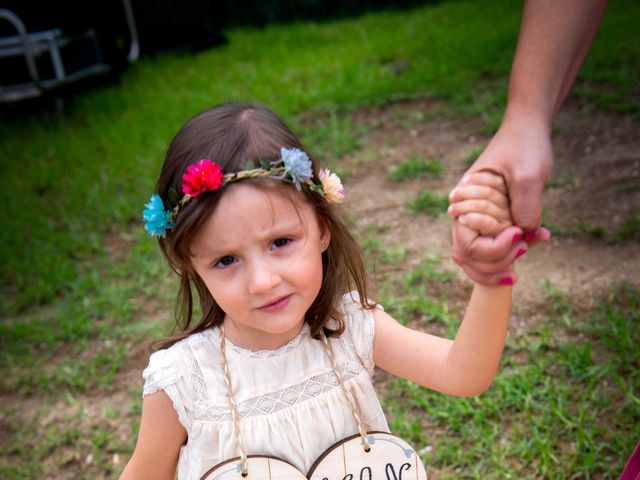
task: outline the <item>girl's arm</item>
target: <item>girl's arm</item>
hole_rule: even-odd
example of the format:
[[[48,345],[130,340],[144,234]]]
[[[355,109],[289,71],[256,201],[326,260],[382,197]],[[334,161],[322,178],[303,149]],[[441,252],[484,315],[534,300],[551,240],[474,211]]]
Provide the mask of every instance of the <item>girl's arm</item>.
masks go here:
[[[374,362],[383,369],[419,384],[447,394],[460,396],[475,395],[487,389],[493,380],[499,364],[506,336],[511,304],[511,286],[490,287],[475,285],[464,319],[453,341],[406,328],[380,309],[375,309]],[[488,172],[472,173],[452,194],[449,214],[474,231],[493,236],[512,225],[506,187],[502,177]],[[521,249],[508,258],[504,268],[508,268],[516,257],[526,251],[526,242],[518,241],[513,245]]]
[[[505,341],[511,304],[511,286],[488,287],[481,285],[475,285],[465,316],[454,340],[446,339],[404,327],[389,315],[380,309],[374,309],[375,328],[374,349],[374,363],[384,370],[418,384],[446,394],[458,396],[469,396],[481,393],[489,387],[497,370]]]
[[[179,421],[171,400],[164,391],[159,391],[153,394],[145,396],[143,400],[141,421],[139,435],[134,453],[121,475],[119,480],[174,480],[180,449],[187,439],[186,431]]]

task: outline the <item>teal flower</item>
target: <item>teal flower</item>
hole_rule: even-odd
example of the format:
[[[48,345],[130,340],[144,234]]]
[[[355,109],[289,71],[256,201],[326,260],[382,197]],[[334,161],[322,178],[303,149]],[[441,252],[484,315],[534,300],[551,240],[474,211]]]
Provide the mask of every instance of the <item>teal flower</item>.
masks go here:
[[[297,148],[287,148],[281,147],[281,154],[285,171],[284,176],[290,176],[297,190],[301,192],[301,184],[309,181],[313,175],[312,164],[306,153]]]
[[[145,229],[153,236],[163,237],[166,230],[171,228],[174,225],[170,222],[171,212],[166,210],[165,209],[161,197],[157,194],[151,195],[149,203],[145,204],[145,208],[143,212],[143,220],[145,223]]]

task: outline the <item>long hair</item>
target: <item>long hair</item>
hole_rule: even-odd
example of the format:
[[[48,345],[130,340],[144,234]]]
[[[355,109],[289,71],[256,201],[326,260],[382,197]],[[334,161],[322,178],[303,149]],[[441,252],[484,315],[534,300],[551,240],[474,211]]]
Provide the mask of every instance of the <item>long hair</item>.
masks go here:
[[[215,160],[226,174],[243,170],[249,160],[280,158],[280,147],[296,147],[308,153],[313,165],[314,177],[318,175],[317,161],[304,147],[301,142],[277,116],[263,106],[237,103],[226,103],[211,108],[190,119],[177,134],[168,148],[155,191],[165,200],[171,188],[181,192],[182,177],[188,166],[204,158]],[[174,225],[159,241],[160,247],[170,266],[180,279],[175,311],[177,335],[155,342],[154,347],[165,348],[190,335],[222,324],[225,314],[217,304],[204,283],[191,265],[191,243],[214,211],[227,188],[223,187],[218,190],[201,194],[182,210]],[[343,294],[353,289],[357,290],[364,308],[372,308],[367,299],[366,276],[362,251],[349,231],[338,206],[327,202],[318,195],[305,192],[305,199],[314,207],[319,223],[330,231],[330,245],[322,255],[323,275],[320,292],[304,316],[313,337],[317,338],[322,328],[328,336],[341,334],[344,330],[344,322],[338,306]],[[197,294],[202,314],[200,320],[194,320],[194,289]],[[245,179],[259,187],[268,185],[260,179]],[[283,183],[281,188],[290,189],[294,187]],[[336,323],[329,325],[332,318]]]

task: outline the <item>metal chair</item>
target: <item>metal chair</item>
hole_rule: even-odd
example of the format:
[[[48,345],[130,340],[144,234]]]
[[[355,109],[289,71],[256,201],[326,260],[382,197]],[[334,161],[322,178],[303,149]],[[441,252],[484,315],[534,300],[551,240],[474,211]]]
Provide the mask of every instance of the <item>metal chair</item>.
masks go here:
[[[14,13],[7,9],[0,9],[0,19],[9,22],[17,34],[0,38],[0,67],[4,62],[11,69],[9,81],[5,75],[4,84],[0,78],[0,103],[9,103],[38,97],[57,88],[91,76],[106,74],[111,70],[111,66],[103,60],[99,43],[95,31],[91,28],[80,34],[68,36],[56,28],[35,32],[28,32],[22,20]],[[122,0],[131,41],[130,48],[127,59],[130,63],[138,58],[139,48],[135,23],[129,0]],[[21,56],[25,63],[20,61]]]

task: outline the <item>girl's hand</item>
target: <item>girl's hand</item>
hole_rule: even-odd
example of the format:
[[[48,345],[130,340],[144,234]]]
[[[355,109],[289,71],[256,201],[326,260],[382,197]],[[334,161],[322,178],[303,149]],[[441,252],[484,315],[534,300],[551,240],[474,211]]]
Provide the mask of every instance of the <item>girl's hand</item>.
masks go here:
[[[488,171],[469,173],[449,195],[450,206],[447,213],[455,220],[481,235],[491,237],[495,237],[506,228],[513,225],[509,207],[509,201],[506,184],[502,176]]]
[[[487,285],[512,285],[518,280],[513,267],[514,261],[526,252],[529,247],[521,229],[513,224],[509,209],[510,205],[505,182],[502,176],[489,171],[467,173],[450,195],[450,205],[448,213],[455,220],[452,235],[454,239],[452,254],[454,261],[462,266],[468,276],[475,282]],[[470,263],[467,259],[473,257],[474,261]]]

